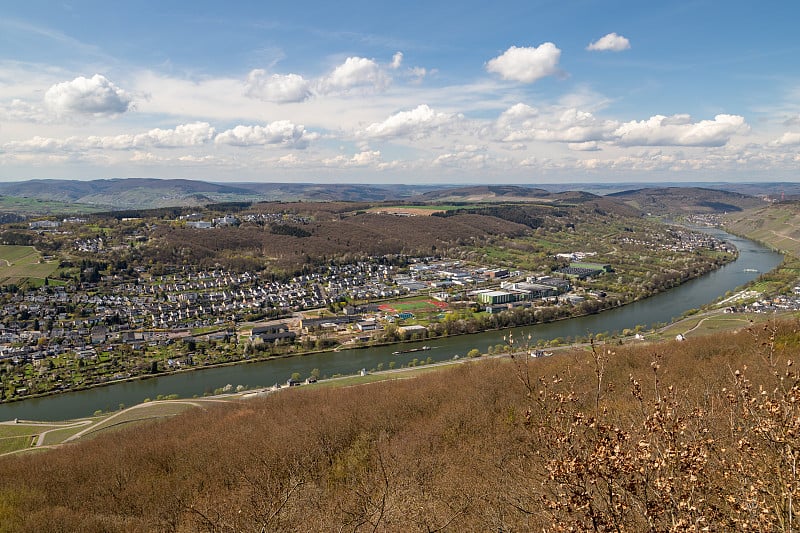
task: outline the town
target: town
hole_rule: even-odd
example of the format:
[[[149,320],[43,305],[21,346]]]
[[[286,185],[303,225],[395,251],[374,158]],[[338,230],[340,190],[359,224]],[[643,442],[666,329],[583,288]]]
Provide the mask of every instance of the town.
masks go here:
[[[101,271],[97,263],[86,262],[74,283],[46,279],[39,288],[4,287],[0,324],[0,376],[4,401],[38,394],[78,389],[140,376],[251,359],[351,346],[421,339],[576,316],[624,304],[629,296],[615,290],[626,266],[599,260],[614,257],[589,250],[564,250],[549,256],[545,270],[532,271],[494,264],[435,256],[379,255],[350,263],[321,265],[281,281],[263,272],[204,269],[187,265],[150,268],[144,264],[121,264],[125,268]],[[704,234],[670,226],[662,232],[645,237],[614,237],[608,246],[642,248],[671,253],[707,252],[736,254],[731,245]],[[113,257],[141,242],[146,242],[149,223],[134,218],[122,221],[136,227],[116,243],[109,235],[75,238],[71,253],[93,258]],[[288,213],[227,214],[200,225],[202,217],[194,212],[175,221],[199,231],[216,231],[243,223],[307,225],[309,218]],[[88,220],[74,217],[62,221],[44,220],[29,222],[29,229],[41,235],[68,236]],[[54,256],[45,256],[41,261],[56,261]]]

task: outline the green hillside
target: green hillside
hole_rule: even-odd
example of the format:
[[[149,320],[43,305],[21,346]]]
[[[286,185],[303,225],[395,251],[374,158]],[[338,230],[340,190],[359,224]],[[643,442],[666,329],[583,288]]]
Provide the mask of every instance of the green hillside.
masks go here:
[[[726,227],[734,232],[768,244],[775,248],[789,253],[800,258],[800,202],[784,202],[786,203],[773,204],[745,212],[729,215],[726,220]]]

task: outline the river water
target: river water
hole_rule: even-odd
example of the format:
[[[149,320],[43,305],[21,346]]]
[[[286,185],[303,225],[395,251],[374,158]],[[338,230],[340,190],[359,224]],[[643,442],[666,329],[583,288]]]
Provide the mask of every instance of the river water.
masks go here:
[[[702,306],[757,277],[760,272],[768,272],[781,263],[782,256],[752,241],[734,236],[720,230],[703,230],[735,245],[741,253],[736,261],[706,275],[654,296],[619,308],[588,316],[545,324],[453,337],[432,339],[422,342],[301,356],[263,362],[200,370],[125,383],[0,405],[0,420],[20,419],[31,420],[63,420],[91,415],[96,409],[115,410],[121,403],[129,406],[159,395],[178,394],[182,397],[200,396],[224,385],[268,386],[284,382],[296,371],[305,379],[315,367],[325,376],[357,373],[361,368],[372,369],[383,363],[385,369],[392,360],[399,367],[415,359],[451,360],[455,355],[462,357],[470,350],[476,348],[485,353],[489,347],[503,342],[503,336],[512,331],[517,338],[531,336],[534,343],[539,339],[576,338],[592,333],[621,331],[638,325],[649,326],[670,321],[688,310]],[[432,350],[393,355],[394,351],[411,349],[429,344]]]

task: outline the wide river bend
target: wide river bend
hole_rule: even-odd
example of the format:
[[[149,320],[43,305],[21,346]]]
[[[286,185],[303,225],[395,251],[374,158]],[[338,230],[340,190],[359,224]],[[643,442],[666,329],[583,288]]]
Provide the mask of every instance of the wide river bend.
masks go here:
[[[423,342],[340,351],[286,358],[263,362],[211,368],[135,381],[118,383],[77,392],[65,393],[0,405],[0,420],[22,419],[29,420],[62,420],[88,416],[98,409],[115,410],[121,403],[129,406],[160,395],[179,394],[182,398],[200,395],[226,385],[268,386],[284,382],[295,372],[306,378],[315,367],[324,375],[357,373],[361,368],[372,369],[383,363],[385,369],[392,360],[398,368],[414,359],[441,361],[464,355],[474,347],[485,353],[489,347],[503,342],[503,336],[512,331],[517,338],[531,336],[533,340],[582,337],[592,333],[621,331],[639,325],[648,326],[668,322],[689,310],[706,304],[754,279],[761,273],[770,271],[781,263],[783,256],[752,241],[731,235],[719,229],[703,229],[708,233],[734,244],[740,252],[737,260],[714,271],[670,290],[625,306],[593,315],[550,323],[468,335],[433,339]],[[432,346],[431,350],[394,355],[395,351],[424,346]]]

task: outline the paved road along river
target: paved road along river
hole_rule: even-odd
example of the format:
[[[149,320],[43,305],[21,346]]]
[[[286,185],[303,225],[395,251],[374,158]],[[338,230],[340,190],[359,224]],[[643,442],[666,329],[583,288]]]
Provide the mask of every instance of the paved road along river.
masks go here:
[[[738,260],[715,271],[658,295],[615,309],[589,316],[546,324],[439,339],[416,343],[351,350],[295,357],[265,362],[206,369],[125,383],[0,405],[0,420],[20,419],[31,420],[62,420],[91,415],[96,409],[113,410],[121,404],[132,405],[159,395],[178,394],[182,397],[193,397],[226,385],[266,386],[284,382],[296,371],[306,378],[315,367],[319,369],[322,375],[351,374],[362,368],[370,369],[394,361],[398,367],[416,358],[424,360],[429,357],[436,361],[451,359],[456,355],[463,356],[474,347],[485,353],[488,347],[501,343],[504,335],[512,331],[517,338],[530,334],[534,340],[585,336],[590,333],[622,331],[640,324],[646,326],[670,321],[689,309],[700,307],[755,278],[762,272],[768,272],[781,263],[782,256],[754,242],[728,234],[720,230],[705,230],[718,237],[733,243],[740,251]],[[431,350],[395,355],[394,351],[411,349],[424,345],[432,346]]]

